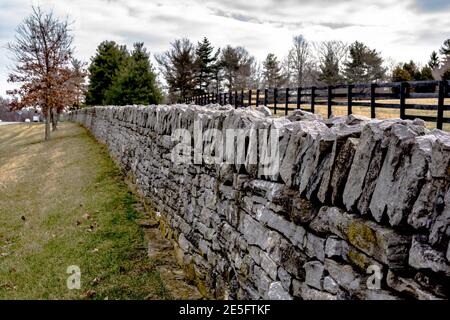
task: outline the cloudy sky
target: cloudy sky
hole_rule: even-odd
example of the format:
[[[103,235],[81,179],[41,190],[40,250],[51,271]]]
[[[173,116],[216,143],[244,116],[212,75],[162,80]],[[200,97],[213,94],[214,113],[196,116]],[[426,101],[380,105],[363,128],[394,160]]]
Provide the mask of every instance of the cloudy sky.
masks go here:
[[[16,26],[29,14],[32,5],[40,5],[46,9],[52,9],[60,17],[70,16],[75,22],[73,26],[77,56],[86,61],[95,53],[96,46],[102,41],[106,39],[129,45],[137,41],[144,41],[149,50],[153,53],[165,51],[174,38],[188,37],[196,42],[206,35],[215,46],[223,46],[227,44],[244,46],[261,61],[270,51],[282,57],[286,54],[294,35],[303,34],[309,41],[340,40],[351,43],[356,40],[362,41],[381,52],[385,58],[389,57],[397,61],[415,60],[421,63],[426,63],[432,50],[436,50],[446,38],[450,38],[450,0],[262,0],[149,0],[129,0],[125,1],[111,0],[60,0],[56,1],[42,0],[0,0],[0,95],[5,95],[5,90],[13,86],[6,82],[9,67],[12,63],[5,48],[6,44],[13,39]]]

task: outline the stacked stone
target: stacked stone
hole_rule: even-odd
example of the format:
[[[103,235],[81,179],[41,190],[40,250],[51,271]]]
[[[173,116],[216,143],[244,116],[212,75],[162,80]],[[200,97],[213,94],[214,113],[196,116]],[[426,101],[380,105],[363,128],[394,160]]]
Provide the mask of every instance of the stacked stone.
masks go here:
[[[447,299],[450,295],[450,188],[450,135],[441,131],[425,129],[423,121],[373,120],[356,116],[340,117],[324,120],[319,116],[299,110],[285,118],[272,118],[267,108],[235,109],[230,106],[171,105],[159,106],[95,107],[72,112],[70,118],[88,127],[98,139],[106,144],[117,163],[133,177],[140,191],[156,205],[162,233],[172,240],[180,263],[185,267],[188,277],[195,281],[205,295],[220,298],[255,299]],[[258,144],[248,145],[245,164],[175,164],[170,157],[175,144],[171,134],[177,129],[187,129],[193,134],[195,121],[201,122],[203,130],[214,129],[256,129],[279,130],[280,171],[277,176],[264,176],[263,163],[252,164],[249,159],[263,156]],[[374,274],[379,271],[380,281],[374,280]]]

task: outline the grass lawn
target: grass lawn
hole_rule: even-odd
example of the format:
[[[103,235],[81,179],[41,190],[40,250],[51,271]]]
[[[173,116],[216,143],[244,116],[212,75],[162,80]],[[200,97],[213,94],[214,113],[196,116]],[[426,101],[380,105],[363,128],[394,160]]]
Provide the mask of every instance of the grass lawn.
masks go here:
[[[52,135],[51,141],[43,143],[44,125],[25,124],[0,126],[0,299],[156,299],[177,298],[166,284],[159,267],[173,262],[149,258],[145,241],[145,231],[139,222],[144,213],[136,209],[136,200],[124,181],[121,173],[108,156],[106,148],[100,145],[80,126],[70,123],[62,123],[59,130]],[[79,266],[81,273],[81,289],[69,290],[66,283],[69,276],[66,269],[70,266]],[[179,283],[172,283],[171,287],[180,287]]]

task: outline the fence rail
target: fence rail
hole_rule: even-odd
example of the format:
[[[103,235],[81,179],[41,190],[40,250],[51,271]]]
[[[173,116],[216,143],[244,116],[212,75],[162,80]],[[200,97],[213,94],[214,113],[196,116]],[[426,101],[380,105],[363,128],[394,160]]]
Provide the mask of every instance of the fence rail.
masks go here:
[[[194,103],[200,105],[205,105],[213,103],[222,105],[229,104],[237,108],[264,105],[270,108],[274,114],[283,113],[287,116],[290,111],[299,109],[315,113],[319,107],[326,107],[326,113],[328,117],[332,117],[334,107],[346,107],[345,113],[349,115],[354,113],[354,107],[367,108],[371,118],[377,118],[377,109],[385,110],[392,109],[398,111],[400,119],[411,119],[420,118],[428,122],[435,122],[438,129],[443,129],[443,123],[450,123],[450,114],[446,116],[445,111],[450,111],[450,103],[446,104],[446,99],[450,97],[450,81],[413,81],[409,82],[383,83],[350,84],[320,87],[292,88],[251,89],[218,93],[208,93],[191,97],[184,100],[183,103]],[[422,113],[413,115],[406,113],[412,109]],[[408,99],[414,99],[414,103],[408,103]]]

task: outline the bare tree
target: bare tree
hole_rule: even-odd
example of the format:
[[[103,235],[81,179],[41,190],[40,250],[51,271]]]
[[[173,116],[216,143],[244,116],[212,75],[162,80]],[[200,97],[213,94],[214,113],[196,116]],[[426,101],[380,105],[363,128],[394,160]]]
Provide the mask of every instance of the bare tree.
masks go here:
[[[19,88],[6,92],[13,97],[11,105],[14,110],[30,106],[40,106],[46,119],[45,132],[45,141],[50,139],[50,125],[52,114],[56,115],[63,101],[68,102],[65,98],[67,94],[67,88],[64,84],[68,79],[67,73],[73,52],[72,46],[73,38],[70,33],[68,19],[62,20],[55,17],[52,12],[44,12],[38,7],[33,7],[32,14],[28,17],[18,26],[14,42],[8,44],[8,49],[13,55],[16,64],[7,81],[21,84]]]
[[[291,84],[295,86],[300,87],[305,86],[308,81],[311,77],[311,72],[313,65],[312,59],[311,46],[302,35],[298,35],[293,38],[293,45],[289,52],[286,60],[284,64],[288,76]]]

